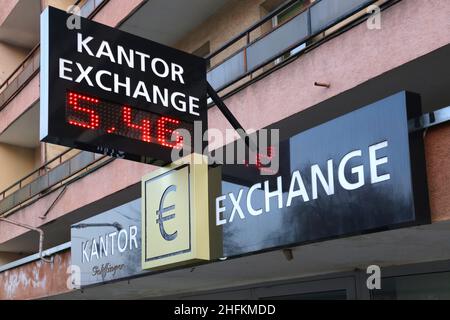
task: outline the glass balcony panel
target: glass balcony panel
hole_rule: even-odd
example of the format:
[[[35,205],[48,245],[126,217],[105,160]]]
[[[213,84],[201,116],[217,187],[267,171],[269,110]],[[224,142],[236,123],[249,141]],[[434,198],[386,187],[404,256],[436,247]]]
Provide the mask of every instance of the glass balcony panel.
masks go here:
[[[223,87],[230,83],[239,78],[246,73],[245,67],[244,52],[240,51],[235,55],[210,71],[207,75],[207,80],[215,90]]]
[[[319,32],[328,27],[347,15],[355,11],[359,8],[369,4],[374,1],[370,0],[344,0],[346,1],[338,0],[323,0],[314,4],[310,9],[311,13],[311,30],[312,34]]]
[[[308,17],[307,10],[291,20],[249,46],[247,50],[248,68],[249,70],[253,70],[265,62],[269,61],[296,44],[298,44],[309,36]]]

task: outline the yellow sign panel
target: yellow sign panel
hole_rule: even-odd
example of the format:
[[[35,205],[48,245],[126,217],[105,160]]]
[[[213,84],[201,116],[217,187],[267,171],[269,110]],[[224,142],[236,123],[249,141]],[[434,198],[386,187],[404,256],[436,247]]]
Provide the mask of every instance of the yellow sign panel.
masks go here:
[[[209,214],[208,189],[208,166],[205,158],[195,153],[166,167],[155,171],[143,177],[142,182],[142,193],[143,197],[142,206],[142,269],[151,269],[191,263],[210,259],[217,254],[215,240],[211,233]]]

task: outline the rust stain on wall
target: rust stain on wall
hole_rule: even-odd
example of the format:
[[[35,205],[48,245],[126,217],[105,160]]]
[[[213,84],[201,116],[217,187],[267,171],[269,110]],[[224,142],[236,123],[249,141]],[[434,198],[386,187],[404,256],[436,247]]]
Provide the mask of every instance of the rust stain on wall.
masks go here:
[[[0,273],[0,300],[21,299],[35,299],[63,293],[70,291],[66,284],[68,276],[67,270],[71,262],[71,257],[70,250],[54,255],[53,263],[48,263],[38,260],[22,266]]]
[[[428,181],[428,187],[431,213],[433,222],[441,221],[450,219],[450,123],[449,122],[430,128],[427,132],[425,138],[425,145]]]

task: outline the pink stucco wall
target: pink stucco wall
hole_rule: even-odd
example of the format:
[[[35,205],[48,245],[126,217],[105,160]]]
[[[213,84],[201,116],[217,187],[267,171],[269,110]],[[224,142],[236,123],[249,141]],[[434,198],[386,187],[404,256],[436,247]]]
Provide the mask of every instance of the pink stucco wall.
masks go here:
[[[4,272],[0,273],[0,300],[19,300],[36,299],[68,292],[70,290],[67,286],[68,273],[68,269],[71,264],[71,257],[70,250],[54,255],[53,263],[48,263],[38,260],[32,262]]]

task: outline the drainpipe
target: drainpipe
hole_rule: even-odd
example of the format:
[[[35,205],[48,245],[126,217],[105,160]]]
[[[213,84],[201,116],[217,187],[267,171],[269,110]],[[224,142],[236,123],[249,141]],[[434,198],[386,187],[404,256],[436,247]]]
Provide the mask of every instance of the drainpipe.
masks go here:
[[[14,221],[11,220],[7,218],[0,217],[0,221],[2,221],[31,230],[39,233],[39,258],[43,261],[47,263],[51,263],[53,262],[53,258],[47,259],[43,257],[43,251],[44,233],[42,229],[33,227],[26,224],[21,223]]]

